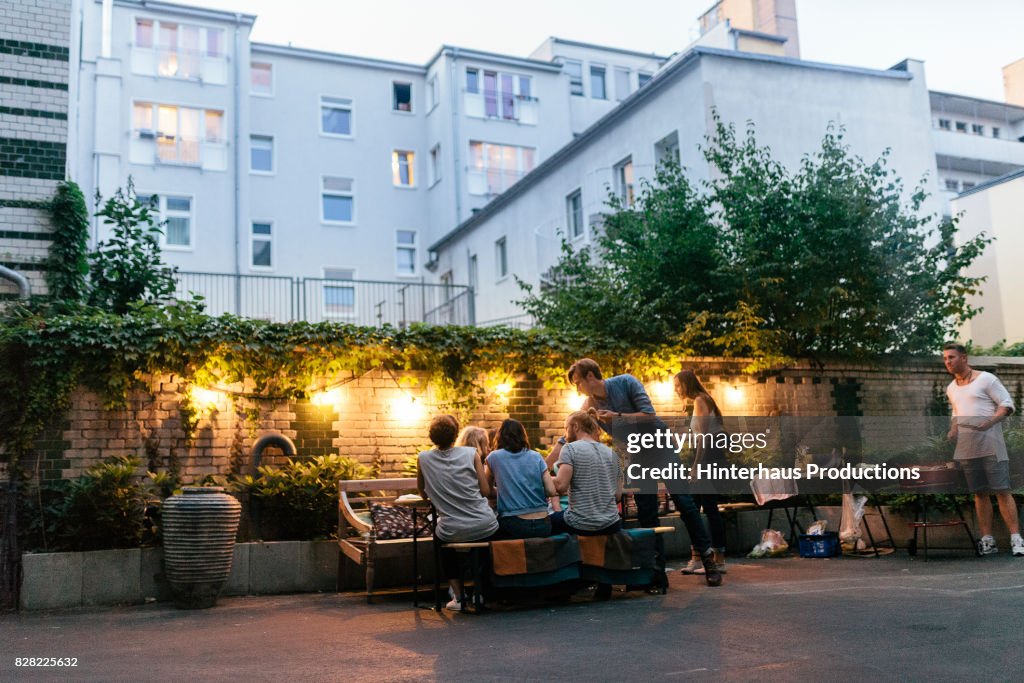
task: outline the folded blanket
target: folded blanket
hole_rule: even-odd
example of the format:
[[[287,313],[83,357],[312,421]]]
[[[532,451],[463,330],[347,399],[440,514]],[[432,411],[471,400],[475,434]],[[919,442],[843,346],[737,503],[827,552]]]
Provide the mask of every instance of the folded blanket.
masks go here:
[[[655,567],[655,532],[650,529],[629,529],[620,531],[614,534],[597,536],[579,536],[578,540],[583,564],[618,571],[638,569],[649,569]]]
[[[491,546],[494,574],[500,576],[537,573],[553,571],[580,561],[580,550],[576,538],[567,534],[561,534],[549,537],[491,542]]]

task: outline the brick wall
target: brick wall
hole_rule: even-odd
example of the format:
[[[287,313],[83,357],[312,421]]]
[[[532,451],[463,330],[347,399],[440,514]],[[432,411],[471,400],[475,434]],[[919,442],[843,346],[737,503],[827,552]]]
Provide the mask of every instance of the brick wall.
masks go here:
[[[295,440],[301,457],[336,452],[379,467],[384,475],[401,473],[405,461],[428,443],[426,428],[429,419],[439,411],[426,376],[407,372],[394,378],[386,372],[375,371],[354,379],[333,391],[327,406],[306,402],[260,402],[258,425],[249,424],[244,412],[254,404],[241,397],[233,402],[222,394],[200,416],[192,442],[186,442],[179,406],[184,384],[172,377],[152,378],[148,391],[135,395],[127,410],[106,411],[96,395],[77,390],[67,415],[40,440],[38,472],[43,480],[79,476],[87,467],[111,455],[135,454],[151,469],[178,468],[188,481],[207,475],[250,471],[252,443],[265,433],[280,432]],[[879,367],[837,366],[823,370],[804,366],[756,376],[742,375],[741,364],[712,359],[698,359],[680,364],[696,370],[727,416],[829,416],[851,414],[892,418],[867,422],[862,438],[866,446],[880,447],[908,436],[927,436],[925,423],[898,418],[946,414],[944,389],[949,380],[937,359]],[[518,375],[506,397],[490,393],[470,421],[491,430],[507,417],[517,418],[527,426],[532,443],[548,446],[560,434],[575,391],[544,388],[541,381]],[[1024,404],[1024,359],[977,359],[973,359],[974,367],[996,371],[1019,405]],[[648,384],[656,410],[663,416],[680,416],[681,402]],[[261,461],[266,464],[281,462],[280,452],[269,448]],[[908,435],[908,425],[922,433]]]
[[[71,0],[0,0],[0,170],[0,264],[15,269],[27,277],[34,293],[46,293],[44,261],[48,253],[51,229],[46,204],[53,195],[57,182],[65,178],[67,130]],[[13,284],[0,279],[0,299],[12,297],[17,291]]]

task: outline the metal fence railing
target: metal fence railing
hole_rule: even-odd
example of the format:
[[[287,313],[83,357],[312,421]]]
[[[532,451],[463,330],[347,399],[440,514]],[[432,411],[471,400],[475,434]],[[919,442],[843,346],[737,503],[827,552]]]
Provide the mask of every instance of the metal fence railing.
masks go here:
[[[177,282],[176,299],[189,299],[194,293],[203,297],[207,312],[212,315],[231,313],[243,317],[265,319],[279,322],[300,320],[312,322],[327,321],[373,326],[388,324],[399,327],[415,322],[443,325],[475,325],[473,291],[469,286],[405,282],[204,273],[178,271],[176,275]]]

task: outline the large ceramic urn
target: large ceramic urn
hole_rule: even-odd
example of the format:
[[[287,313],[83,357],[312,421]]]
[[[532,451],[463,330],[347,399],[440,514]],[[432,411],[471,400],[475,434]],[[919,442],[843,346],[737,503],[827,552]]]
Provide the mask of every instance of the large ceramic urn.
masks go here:
[[[171,586],[177,607],[189,609],[208,608],[214,606],[218,595],[231,570],[234,544],[241,513],[241,505],[236,499],[224,493],[223,487],[184,487],[182,494],[171,497],[164,502],[162,513],[164,564],[165,574]]]

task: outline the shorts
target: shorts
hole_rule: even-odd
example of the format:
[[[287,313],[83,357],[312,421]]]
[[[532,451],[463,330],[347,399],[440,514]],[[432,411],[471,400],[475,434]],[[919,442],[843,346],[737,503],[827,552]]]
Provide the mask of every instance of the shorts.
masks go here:
[[[988,492],[1001,492],[1010,490],[1009,467],[1009,460],[998,461],[995,455],[958,461],[965,477],[968,489],[971,493],[980,494]]]

